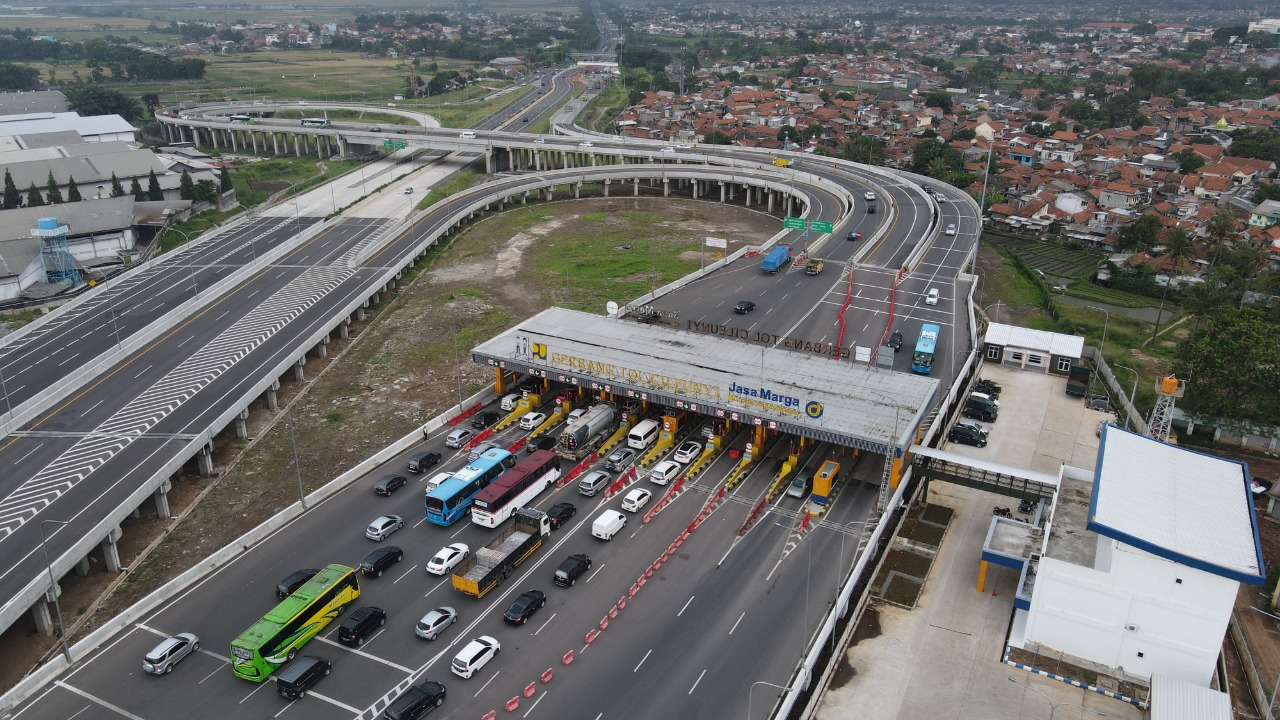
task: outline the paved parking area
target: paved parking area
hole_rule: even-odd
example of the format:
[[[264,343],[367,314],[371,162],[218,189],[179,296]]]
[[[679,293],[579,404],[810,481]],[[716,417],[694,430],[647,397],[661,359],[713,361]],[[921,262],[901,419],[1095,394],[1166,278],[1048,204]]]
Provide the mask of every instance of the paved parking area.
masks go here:
[[[984,718],[992,720],[1041,720],[1050,716],[1072,720],[1097,716],[1076,705],[1119,720],[1139,720],[1147,715],[1135,706],[1004,665],[1001,660],[1012,613],[1017,574],[1012,569],[990,566],[984,592],[975,591],[980,557],[993,506],[1015,504],[1010,498],[941,482],[930,486],[929,502],[954,509],[954,517],[917,607],[913,612],[882,604],[868,611],[878,616],[878,632],[847,647],[844,667],[824,698],[816,717],[826,720],[927,720]],[[947,444],[950,451],[1056,474],[1062,463],[1091,470],[1095,466],[1098,444],[1094,429],[1110,415],[1085,409],[1081,399],[1065,395],[1065,379],[987,365],[981,375],[1002,385],[1000,420],[991,425],[990,443],[984,448]],[[1010,677],[1032,687],[1032,691],[1009,681]]]

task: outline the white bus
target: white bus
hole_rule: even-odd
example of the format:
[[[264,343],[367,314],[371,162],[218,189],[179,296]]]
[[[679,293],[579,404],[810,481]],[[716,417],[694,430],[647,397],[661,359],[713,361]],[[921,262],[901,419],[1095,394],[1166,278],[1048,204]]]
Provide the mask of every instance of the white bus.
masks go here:
[[[231,123],[252,124],[256,121],[254,118],[248,115],[232,115],[228,119]]]
[[[301,126],[304,127],[323,128],[331,126],[331,121],[326,118],[304,118],[301,122]]]
[[[512,468],[505,472],[474,496],[472,503],[472,521],[481,526],[493,528],[505,521],[517,509],[526,506],[561,477],[559,456],[551,450],[536,451]]]

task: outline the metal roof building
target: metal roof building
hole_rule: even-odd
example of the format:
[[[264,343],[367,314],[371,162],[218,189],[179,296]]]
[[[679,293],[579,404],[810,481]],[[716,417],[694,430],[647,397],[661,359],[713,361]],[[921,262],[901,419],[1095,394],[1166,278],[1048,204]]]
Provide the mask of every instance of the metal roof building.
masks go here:
[[[128,142],[134,142],[136,129],[127,121],[119,115],[108,115],[83,117],[74,112],[46,112],[15,115],[0,115],[0,136],[7,136],[66,131],[74,131],[87,142],[102,142],[116,140]]]
[[[614,394],[652,402],[886,455],[907,448],[940,383],[933,378],[883,371],[809,351],[770,347],[745,336],[745,331],[723,326],[723,336],[648,325],[553,307],[471,350],[474,361]]]

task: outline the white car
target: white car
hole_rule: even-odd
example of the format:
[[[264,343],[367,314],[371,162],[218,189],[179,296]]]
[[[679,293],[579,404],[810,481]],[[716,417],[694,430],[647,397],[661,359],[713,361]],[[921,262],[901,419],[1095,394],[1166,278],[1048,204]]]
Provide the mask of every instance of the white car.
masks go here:
[[[676,147],[679,149],[693,149],[693,146],[689,144],[678,144]]]
[[[947,197],[941,193],[935,193],[935,199],[938,203],[943,204],[947,203]]]
[[[590,141],[585,141],[578,144],[579,148],[589,148],[593,147],[593,143]]]
[[[621,508],[625,511],[632,512],[637,512],[645,506],[652,497],[652,492],[645,488],[635,488],[628,492],[624,497],[621,504]]]
[[[863,195],[864,199],[868,202],[874,202],[877,198],[875,193],[870,191],[866,191]]]
[[[675,153],[676,149],[673,147],[665,147],[660,151],[663,153]]]
[[[530,412],[522,416],[519,422],[519,427],[524,430],[532,430],[542,424],[546,419],[546,414],[539,412]]]
[[[673,461],[668,460],[657,463],[650,474],[650,481],[659,485],[666,485],[682,471],[682,465]]]
[[[545,144],[546,140],[543,138],[539,138],[534,141],[536,145],[537,144]]]
[[[576,421],[580,417],[587,412],[587,408],[579,408],[570,412],[567,418],[566,424],[570,424]]]
[[[469,546],[462,543],[453,543],[442,548],[426,565],[426,571],[436,575],[444,575],[470,556]]]
[[[451,669],[453,673],[465,679],[469,679],[493,658],[497,655],[501,648],[500,643],[494,638],[490,636],[482,636],[468,643],[453,659],[451,663]]]
[[[926,305],[934,306],[938,304],[939,300],[939,290],[936,288],[930,288],[925,299]]]
[[[703,452],[704,446],[700,443],[696,441],[686,441],[679,446],[673,456],[674,461],[680,463],[689,463]]]
[[[957,229],[955,224],[947,224],[945,231],[946,236],[952,236],[956,235]]]
[[[375,519],[366,529],[366,537],[375,541],[382,541],[403,527],[403,517],[396,515],[383,515]]]

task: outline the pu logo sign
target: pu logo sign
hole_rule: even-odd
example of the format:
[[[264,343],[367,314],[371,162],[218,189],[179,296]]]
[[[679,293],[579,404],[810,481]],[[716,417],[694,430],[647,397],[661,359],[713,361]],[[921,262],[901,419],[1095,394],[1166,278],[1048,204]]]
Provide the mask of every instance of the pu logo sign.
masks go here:
[[[546,361],[547,355],[547,345],[544,343],[532,343],[531,346],[532,350],[531,353],[533,358]]]
[[[815,401],[809,401],[805,407],[805,412],[808,417],[812,419],[817,419],[821,417],[824,409],[822,403]]]

